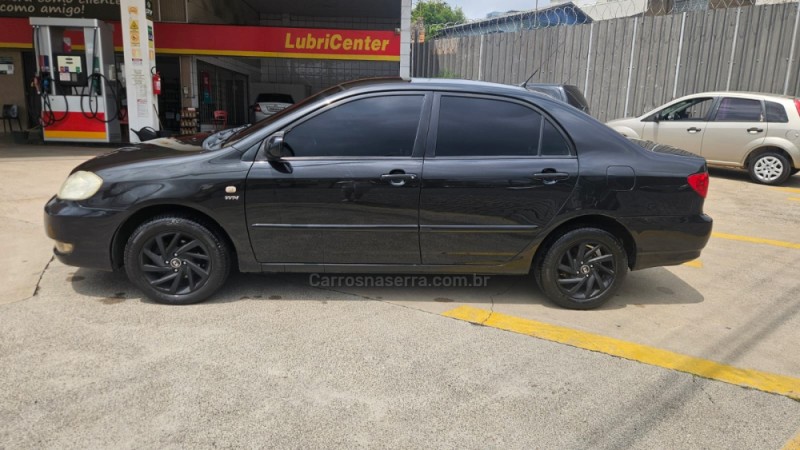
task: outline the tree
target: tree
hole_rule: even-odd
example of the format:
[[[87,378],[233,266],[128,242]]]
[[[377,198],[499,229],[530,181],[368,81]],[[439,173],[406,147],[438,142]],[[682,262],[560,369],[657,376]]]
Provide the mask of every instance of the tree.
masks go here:
[[[432,31],[440,29],[443,25],[448,24],[461,23],[467,21],[461,7],[452,8],[445,0],[419,0],[412,11],[412,22],[416,22],[420,20],[424,23],[425,27]]]

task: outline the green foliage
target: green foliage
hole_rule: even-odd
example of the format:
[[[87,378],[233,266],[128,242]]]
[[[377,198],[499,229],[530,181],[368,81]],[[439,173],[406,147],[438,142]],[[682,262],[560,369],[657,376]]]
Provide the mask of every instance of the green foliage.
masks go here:
[[[426,27],[434,28],[434,26],[439,25],[458,23],[465,22],[466,18],[461,7],[452,8],[445,0],[419,0],[412,11],[412,21],[422,20]]]
[[[436,78],[455,79],[459,79],[460,77],[458,74],[448,69],[445,69],[440,72]]]

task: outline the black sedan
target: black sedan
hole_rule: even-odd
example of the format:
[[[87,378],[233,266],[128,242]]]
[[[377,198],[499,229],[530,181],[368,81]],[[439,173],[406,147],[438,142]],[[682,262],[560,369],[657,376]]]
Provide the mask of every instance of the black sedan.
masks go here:
[[[531,270],[544,293],[555,303],[568,308],[587,309],[599,306],[615,294],[628,270],[679,264],[697,258],[709,239],[713,220],[702,212],[709,181],[705,160],[680,150],[630,141],[589,116],[561,102],[515,87],[466,81],[378,79],[346,83],[317,94],[250,127],[211,136],[202,141],[164,139],[117,150],[78,166],[44,210],[47,234],[56,241],[55,254],[65,264],[104,270],[125,270],[132,283],[157,302],[185,305],[207,299],[223,285],[230,271],[260,272],[528,274]]]

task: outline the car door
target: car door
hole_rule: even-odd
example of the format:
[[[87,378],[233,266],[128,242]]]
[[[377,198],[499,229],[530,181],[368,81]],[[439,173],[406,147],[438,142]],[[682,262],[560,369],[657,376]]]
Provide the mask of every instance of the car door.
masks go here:
[[[550,222],[569,197],[577,181],[578,161],[564,133],[545,113],[529,104],[499,97],[450,94],[437,94],[423,173],[424,184],[420,203],[420,240],[423,264],[439,265],[497,265],[510,262],[528,247],[541,230]]]
[[[645,119],[645,124],[642,135],[642,139],[673,146],[700,155],[702,151],[703,136],[706,131],[706,126],[710,112],[715,101],[715,97],[696,97],[672,104]]]
[[[708,122],[706,133],[703,138],[702,155],[710,164],[737,165],[741,164],[749,151],[763,144],[766,138],[768,130],[768,123],[765,119],[763,101],[756,99],[729,97],[725,97],[720,100],[712,120]]]
[[[390,264],[418,264],[420,260],[418,229],[418,211],[426,126],[431,100],[424,92],[388,93],[347,99],[330,105],[283,129],[283,153],[287,156],[278,161],[256,161],[247,179],[247,216],[253,248],[258,261],[263,263]]]

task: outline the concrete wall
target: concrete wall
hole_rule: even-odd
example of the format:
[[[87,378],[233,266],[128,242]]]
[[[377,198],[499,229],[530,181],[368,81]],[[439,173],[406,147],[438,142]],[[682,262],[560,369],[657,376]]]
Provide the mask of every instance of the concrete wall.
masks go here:
[[[7,104],[16,104],[18,107],[19,115],[21,122],[23,128],[27,128],[27,108],[25,96],[26,85],[23,74],[23,66],[21,52],[17,51],[0,49],[0,57],[12,57],[15,67],[14,75],[0,75],[0,105]],[[19,130],[15,122],[13,129]]]

